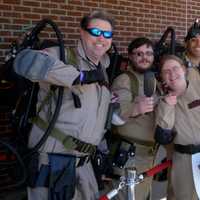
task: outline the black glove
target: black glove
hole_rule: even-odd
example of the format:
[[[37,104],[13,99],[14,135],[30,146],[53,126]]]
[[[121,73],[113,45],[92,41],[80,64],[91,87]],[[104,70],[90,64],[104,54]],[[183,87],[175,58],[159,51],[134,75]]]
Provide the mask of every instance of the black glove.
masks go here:
[[[99,69],[95,70],[87,71],[81,71],[79,76],[75,79],[72,85],[83,84],[88,84],[98,82],[98,83],[106,85],[107,84],[103,84],[106,82],[104,76],[103,72]],[[76,95],[72,93],[75,105],[76,108],[80,108],[81,106],[80,98]]]
[[[87,84],[94,83],[96,82],[101,83],[105,82],[104,74],[103,73],[100,69],[96,69],[98,70],[85,71],[81,71],[79,76],[74,80],[73,85],[80,84]]]
[[[154,138],[156,142],[157,142],[162,145],[166,145],[171,143],[174,139],[177,133],[176,132],[169,129],[164,129],[157,125],[155,132]]]

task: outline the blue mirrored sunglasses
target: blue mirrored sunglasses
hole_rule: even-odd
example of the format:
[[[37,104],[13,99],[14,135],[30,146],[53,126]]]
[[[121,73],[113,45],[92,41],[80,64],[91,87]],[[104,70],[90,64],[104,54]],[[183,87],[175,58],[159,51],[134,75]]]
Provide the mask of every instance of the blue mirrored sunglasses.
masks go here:
[[[99,36],[103,35],[104,38],[108,39],[112,38],[113,34],[113,32],[111,31],[104,31],[98,28],[87,28],[86,31],[91,35],[95,37],[99,37]]]

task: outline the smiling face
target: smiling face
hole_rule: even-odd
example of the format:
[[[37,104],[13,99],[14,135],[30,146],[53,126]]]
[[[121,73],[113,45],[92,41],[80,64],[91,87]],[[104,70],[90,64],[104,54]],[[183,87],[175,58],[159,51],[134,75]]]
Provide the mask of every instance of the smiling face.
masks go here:
[[[81,37],[87,57],[91,59],[95,64],[98,64],[99,61],[104,54],[108,51],[111,46],[112,40],[112,38],[105,38],[102,31],[105,31],[112,32],[112,28],[111,24],[107,21],[99,19],[95,19],[91,20],[87,27],[87,29],[96,28],[100,30],[101,31],[101,35],[99,36],[94,36],[89,32],[83,29],[81,29]]]
[[[134,67],[139,70],[144,71],[149,68],[150,68],[153,63],[154,59],[154,55],[153,48],[150,46],[146,44],[145,44],[135,49],[134,48],[130,54],[129,52],[129,58],[131,61]]]
[[[166,86],[170,88],[170,90],[175,91],[173,92],[178,92],[184,88],[186,87],[186,82],[185,75],[186,71],[184,66],[183,66],[176,60],[172,59],[168,59],[162,64],[161,73],[161,77],[163,81],[166,85]]]
[[[200,35],[195,35],[197,36],[192,38],[188,41],[187,42],[186,47],[187,45],[187,51],[189,55],[190,56],[196,58],[194,57],[199,58],[200,56]]]

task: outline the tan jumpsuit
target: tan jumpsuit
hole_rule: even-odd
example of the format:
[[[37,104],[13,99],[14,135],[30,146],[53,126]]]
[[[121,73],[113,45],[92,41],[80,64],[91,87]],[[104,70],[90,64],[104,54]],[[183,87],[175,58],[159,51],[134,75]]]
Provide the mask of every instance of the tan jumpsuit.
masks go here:
[[[99,144],[104,134],[105,130],[104,130],[108,107],[110,100],[110,92],[105,86],[99,85],[99,83],[86,84],[82,85],[72,86],[73,81],[77,78],[80,72],[76,68],[80,70],[92,70],[96,68],[88,61],[85,55],[81,42],[79,40],[78,46],[76,50],[77,66],[67,65],[62,62],[58,59],[44,75],[43,80],[39,80],[40,90],[38,96],[38,106],[39,106],[48,92],[51,84],[62,86],[64,86],[64,94],[62,106],[55,127],[67,135],[70,135],[82,141],[95,145]],[[76,169],[76,191],[73,200],[95,200],[98,196],[98,188],[91,164],[90,162]],[[50,135],[39,151],[40,155],[40,164],[48,164],[47,152],[53,153],[82,155],[82,153],[72,150],[70,151],[65,149],[61,142]],[[29,194],[29,200],[48,200],[48,190],[44,187],[39,188],[29,189],[28,196]],[[35,145],[44,133],[38,126],[33,126],[29,139],[29,146],[31,147]],[[75,109],[71,93],[73,91],[78,95],[81,101],[81,108]],[[49,109],[49,103],[47,103],[40,113],[40,117],[48,121]],[[58,58],[58,48],[48,48],[44,53],[54,57]],[[103,70],[109,66],[109,58],[106,54],[100,61]],[[55,106],[56,100],[54,100],[51,105],[53,109]],[[37,81],[35,77],[34,69],[31,69],[34,76],[34,81]]]
[[[154,155],[153,157],[154,136],[155,124],[155,117],[153,112],[145,114],[135,117],[129,118],[123,126],[118,126],[117,129],[118,134],[124,138],[134,143],[136,147],[136,151],[134,159],[129,159],[126,165],[126,167],[136,166],[138,173],[143,172],[147,170],[152,167]],[[144,89],[143,83],[144,75],[131,70],[128,70],[135,76],[138,83],[138,91],[132,91],[131,86],[131,82],[129,77],[127,74],[123,74],[117,77],[114,81],[112,87],[113,91],[119,96],[119,100],[121,108],[121,114],[122,114],[133,109],[132,103],[134,102],[133,96],[137,96],[144,95]],[[147,178],[142,184],[136,185],[136,200],[145,200],[150,193],[151,183],[151,179]],[[124,194],[118,199],[126,199],[126,194]],[[122,174],[125,172],[121,172]]]
[[[194,68],[188,68],[188,86],[184,94],[178,98],[177,104],[175,106],[171,106],[164,102],[165,101],[160,101],[158,107],[156,120],[158,125],[163,129],[176,130],[177,134],[173,142],[175,144],[179,144],[184,145],[193,144],[195,145],[200,144],[200,109],[200,105],[194,103],[200,101],[200,92],[199,88],[200,84],[200,78],[199,71]],[[171,177],[172,185],[176,199],[177,200],[190,200],[197,199],[192,176],[191,159],[191,155],[187,154],[182,154],[174,150],[172,159],[173,163],[171,173]],[[195,106],[189,106],[193,104]]]

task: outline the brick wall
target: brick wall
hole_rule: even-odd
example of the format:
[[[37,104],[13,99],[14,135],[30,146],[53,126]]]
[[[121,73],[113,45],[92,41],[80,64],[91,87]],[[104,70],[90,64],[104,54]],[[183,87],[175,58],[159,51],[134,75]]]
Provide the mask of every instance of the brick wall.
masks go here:
[[[35,1],[27,0],[0,0],[0,62],[4,60],[5,53],[9,48],[10,43],[18,37],[23,32],[26,27],[34,24],[43,18],[51,18],[58,24],[64,35],[65,41],[67,45],[72,46],[76,45],[77,38],[79,38],[79,21],[83,15],[95,9],[104,9],[112,13],[116,21],[116,26],[114,38],[116,45],[121,53],[126,53],[127,45],[131,39],[141,35],[146,36],[154,40],[158,40],[160,38],[167,26],[173,26],[176,31],[177,39],[182,42],[188,28],[191,24],[194,18],[198,17],[200,13],[200,4],[199,0],[121,0],[33,0]],[[44,37],[52,37],[55,35],[51,32],[45,32]]]

